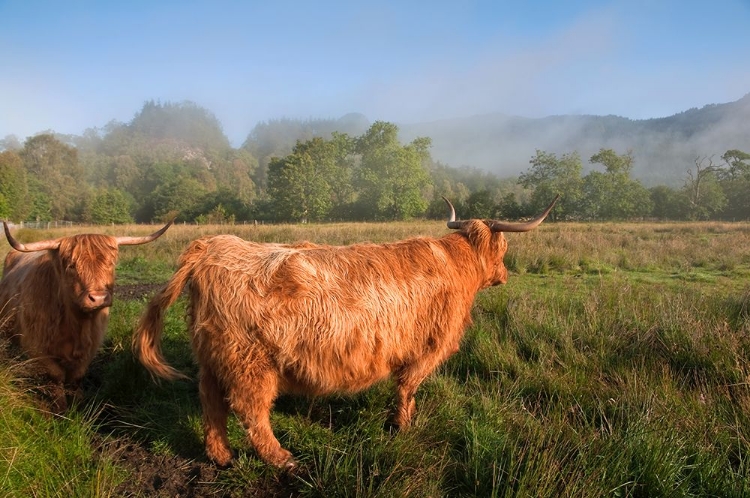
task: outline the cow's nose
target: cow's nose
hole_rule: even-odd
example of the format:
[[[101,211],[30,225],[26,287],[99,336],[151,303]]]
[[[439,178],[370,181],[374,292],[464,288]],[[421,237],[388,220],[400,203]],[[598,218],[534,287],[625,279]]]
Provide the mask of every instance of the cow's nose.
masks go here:
[[[104,291],[93,291],[88,294],[87,298],[91,308],[99,308],[111,306],[112,302],[112,296],[110,292]]]

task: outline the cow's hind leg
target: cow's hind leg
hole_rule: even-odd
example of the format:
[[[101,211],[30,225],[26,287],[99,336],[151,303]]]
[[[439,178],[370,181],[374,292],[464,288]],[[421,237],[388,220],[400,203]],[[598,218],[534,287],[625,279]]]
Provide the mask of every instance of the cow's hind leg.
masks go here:
[[[245,427],[250,441],[260,458],[268,463],[281,468],[292,469],[297,465],[290,452],[282,447],[274,435],[270,423],[270,412],[278,392],[278,379],[274,371],[268,366],[269,362],[263,359],[253,358],[245,362],[246,368],[239,372],[235,371],[231,383],[228,387],[229,401],[231,407]]]
[[[410,426],[414,414],[416,410],[416,403],[414,397],[419,386],[427,376],[451,354],[457,350],[457,347],[449,352],[442,354],[434,354],[426,356],[415,363],[403,366],[397,374],[396,399],[396,412],[394,416],[394,422],[399,428],[404,429]]]
[[[199,393],[202,407],[205,444],[207,456],[218,465],[227,466],[233,457],[227,434],[227,426],[229,407],[225,394],[211,368],[202,365],[200,372]]]

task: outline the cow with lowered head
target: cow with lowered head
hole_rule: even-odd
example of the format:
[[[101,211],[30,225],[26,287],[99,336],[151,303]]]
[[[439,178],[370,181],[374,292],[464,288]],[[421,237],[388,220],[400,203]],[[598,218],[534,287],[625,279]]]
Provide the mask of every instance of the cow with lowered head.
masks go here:
[[[164,233],[172,222],[151,235],[142,237],[117,237],[100,234],[83,234],[24,244],[20,243],[11,235],[8,225],[4,222],[5,235],[12,249],[5,258],[3,276],[0,282],[0,334],[10,338],[19,345],[25,354],[50,380],[51,411],[60,413],[67,409],[65,387],[71,388],[76,396],[80,396],[80,382],[104,338],[112,299],[119,246],[143,244],[153,241]]]
[[[415,393],[422,380],[457,350],[466,328],[470,323],[473,300],[480,289],[507,282],[507,271],[502,261],[508,245],[502,232],[526,232],[538,226],[552,209],[554,202],[537,218],[526,223],[474,220],[456,221],[454,208],[447,200],[451,213],[448,227],[457,231],[439,238],[420,237],[388,244],[359,244],[348,246],[258,244],[224,234],[194,240],[180,256],[176,273],[147,306],[133,338],[134,352],[152,375],[168,379],[185,377],[166,363],[160,348],[164,310],[174,303],[189,281],[189,326],[193,352],[199,366],[199,394],[202,406],[207,457],[221,465],[229,464],[232,454],[227,436],[227,422],[230,409],[239,417],[258,456],[269,464],[290,469],[296,465],[292,456],[275,438],[270,423],[270,409],[280,393],[316,395],[359,391],[392,375],[396,383],[396,426],[408,427],[415,411]]]

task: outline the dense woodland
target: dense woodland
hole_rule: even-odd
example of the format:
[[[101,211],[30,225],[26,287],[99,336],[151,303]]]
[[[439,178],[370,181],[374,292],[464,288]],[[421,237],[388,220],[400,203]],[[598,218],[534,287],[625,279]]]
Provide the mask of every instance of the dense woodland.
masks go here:
[[[750,153],[732,148],[719,156],[695,156],[677,187],[659,185],[648,188],[632,176],[635,158],[631,152],[603,148],[585,159],[575,149],[560,155],[540,149],[529,159],[529,169],[514,178],[501,178],[477,168],[451,166],[432,159],[430,137],[417,137],[407,143],[400,142],[398,125],[381,121],[370,124],[354,114],[338,120],[277,120],[258,124],[239,148],[232,147],[214,114],[190,102],[168,103],[146,102],[130,123],[111,122],[102,129],[89,129],[81,136],[60,135],[50,131],[29,138],[23,143],[11,135],[0,142],[0,218],[16,222],[63,220],[85,223],[122,223],[163,221],[176,216],[178,221],[203,223],[398,220],[423,217],[442,218],[447,214],[442,195],[453,202],[460,217],[517,219],[539,212],[558,192],[563,196],[554,214],[557,219],[600,220],[672,219],[677,220],[750,220]]]

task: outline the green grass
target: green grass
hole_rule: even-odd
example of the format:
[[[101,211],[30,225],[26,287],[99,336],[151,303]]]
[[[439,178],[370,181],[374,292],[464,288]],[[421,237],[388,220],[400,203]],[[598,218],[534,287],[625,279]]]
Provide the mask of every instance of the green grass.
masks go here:
[[[90,497],[111,495],[113,489],[127,477],[107,456],[102,456],[96,452],[94,447],[102,440],[93,421],[98,415],[90,410],[72,410],[64,417],[54,417],[37,408],[37,403],[25,390],[24,382],[14,377],[11,369],[0,369],[0,432],[2,436],[0,444],[0,496],[35,497]]]
[[[388,422],[393,386],[389,381],[350,397],[309,398],[285,396],[279,399],[271,419],[277,437],[302,463],[301,471],[290,477],[259,462],[234,417],[230,422],[230,439],[239,456],[232,468],[220,469],[204,489],[221,495],[242,496],[254,493],[305,496],[486,496],[630,496],[750,496],[750,243],[750,224],[673,223],[669,224],[546,224],[533,233],[510,235],[506,263],[511,272],[508,284],[479,293],[461,350],[423,384],[417,394],[417,415],[409,431],[394,432]],[[63,418],[45,418],[35,407],[35,399],[11,366],[0,371],[0,496],[108,496],[132,475],[103,452],[94,450],[102,441],[133,440],[154,454],[204,462],[196,381],[154,383],[129,352],[132,331],[146,300],[115,301],[107,342],[92,367],[86,403]],[[339,244],[363,240],[392,240],[414,234],[439,235],[447,231],[437,223],[422,223],[213,228],[255,240],[290,242],[297,240]],[[192,238],[210,233],[211,227],[174,227],[150,252],[143,247],[122,249],[118,283],[164,282],[173,269],[177,254]],[[184,321],[185,298],[167,314],[164,349],[172,365],[196,378]]]

